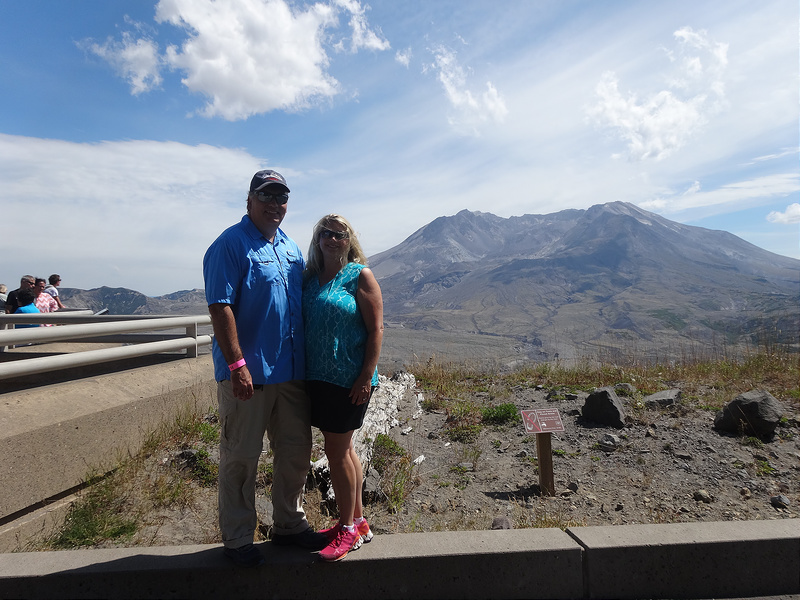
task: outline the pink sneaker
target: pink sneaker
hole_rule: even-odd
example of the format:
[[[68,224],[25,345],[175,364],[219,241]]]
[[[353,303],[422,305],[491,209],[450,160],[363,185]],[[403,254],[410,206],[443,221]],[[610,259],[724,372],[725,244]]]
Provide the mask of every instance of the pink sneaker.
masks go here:
[[[319,552],[321,559],[329,562],[341,560],[352,550],[356,548],[357,542],[360,542],[361,536],[357,530],[350,532],[346,531],[343,527],[340,527],[335,539],[325,548]]]
[[[327,537],[328,541],[331,542],[335,539],[338,533],[341,528],[341,523],[337,522],[334,526],[329,528],[320,530],[319,532]]]
[[[358,532],[361,536],[361,543],[368,543],[373,539],[374,535],[371,531],[366,519],[364,519],[357,527]]]

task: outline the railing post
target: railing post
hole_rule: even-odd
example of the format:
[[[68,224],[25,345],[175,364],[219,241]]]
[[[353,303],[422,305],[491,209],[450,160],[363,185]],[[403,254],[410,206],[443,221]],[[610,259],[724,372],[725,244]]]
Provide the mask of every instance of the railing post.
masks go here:
[[[12,323],[4,323],[0,324],[0,330],[4,330],[8,328],[14,328],[14,324]],[[0,352],[5,352],[7,348],[7,346],[0,345]]]
[[[194,345],[186,348],[186,357],[196,358],[198,355],[198,344],[197,346],[198,327],[197,322],[194,322],[186,327],[186,337],[192,337],[195,341]]]

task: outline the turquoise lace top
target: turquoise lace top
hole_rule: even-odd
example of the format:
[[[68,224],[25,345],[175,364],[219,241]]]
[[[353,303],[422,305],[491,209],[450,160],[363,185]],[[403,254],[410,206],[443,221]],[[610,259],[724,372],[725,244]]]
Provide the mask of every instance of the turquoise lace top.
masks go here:
[[[306,379],[323,381],[350,389],[362,369],[365,353],[367,330],[356,301],[359,276],[364,265],[349,262],[330,282],[320,287],[316,274],[305,278],[303,285],[303,316],[306,339]],[[372,378],[372,386],[378,386],[377,367]]]

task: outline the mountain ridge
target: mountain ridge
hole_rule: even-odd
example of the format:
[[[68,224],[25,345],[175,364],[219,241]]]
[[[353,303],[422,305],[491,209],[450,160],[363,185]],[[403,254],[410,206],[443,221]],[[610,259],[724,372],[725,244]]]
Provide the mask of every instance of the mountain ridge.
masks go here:
[[[369,263],[384,291],[385,312],[399,327],[507,336],[536,346],[531,349],[540,359],[575,354],[575,347],[584,351],[618,349],[642,339],[655,348],[690,344],[739,346],[770,328],[779,333],[781,341],[796,342],[800,261],[765,251],[729,233],[680,224],[627,203],[614,202],[579,210],[568,210],[546,215],[526,215],[506,219],[487,213],[460,212],[451,217],[440,217],[391,249],[372,257]]]
[[[385,325],[384,352],[397,366],[412,359],[403,354],[452,354],[454,360],[485,355],[501,356],[502,363],[593,356],[600,352],[615,355],[632,351],[644,358],[675,356],[689,349],[734,350],[767,340],[796,346],[799,336],[800,260],[777,255],[747,242],[730,233],[677,223],[628,203],[616,202],[569,210],[543,215],[526,215],[504,218],[491,213],[463,210],[454,215],[440,217],[411,234],[397,246],[370,257],[369,263],[383,290]],[[204,290],[185,290],[154,298],[123,288],[101,288],[89,291],[61,289],[67,306],[83,305],[96,310],[107,307],[112,314],[206,314]]]

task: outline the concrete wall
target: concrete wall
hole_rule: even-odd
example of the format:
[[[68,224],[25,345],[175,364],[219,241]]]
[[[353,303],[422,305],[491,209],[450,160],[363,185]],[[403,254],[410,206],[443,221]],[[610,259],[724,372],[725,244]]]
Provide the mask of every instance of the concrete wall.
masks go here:
[[[224,558],[220,545],[0,554],[0,595],[6,597],[67,598],[361,598],[402,599],[433,598],[739,598],[752,596],[800,594],[800,520],[765,521],[573,528],[566,532],[556,529],[536,529],[379,535],[342,561],[334,564],[321,563],[315,553],[292,548],[274,548],[269,542],[258,545],[268,562],[258,569],[237,569]]]
[[[136,452],[149,434],[187,408],[205,409],[216,404],[215,388],[210,354],[196,359],[185,358],[125,371],[84,378],[64,383],[2,394],[0,407],[0,552],[15,549],[24,537],[18,527],[31,528],[29,509],[44,501],[58,499],[67,491],[82,483],[92,469],[105,470],[115,467],[119,458]],[[48,516],[52,507],[36,512]]]

